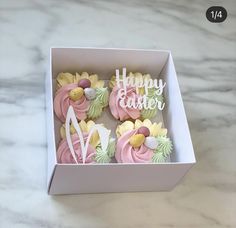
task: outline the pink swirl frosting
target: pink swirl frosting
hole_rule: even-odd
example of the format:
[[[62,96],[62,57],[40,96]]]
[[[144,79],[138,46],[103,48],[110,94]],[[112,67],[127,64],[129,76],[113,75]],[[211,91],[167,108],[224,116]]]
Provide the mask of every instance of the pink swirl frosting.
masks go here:
[[[76,83],[72,84],[69,84],[62,87],[56,92],[54,100],[54,110],[57,117],[63,122],[65,122],[67,112],[70,105],[72,106],[75,112],[76,116],[79,120],[83,120],[87,118],[87,114],[86,113],[89,109],[90,101],[87,100],[85,96],[83,96],[80,100],[76,101],[74,101],[69,98],[69,94],[70,90],[71,90],[78,87],[78,84]]]
[[[138,130],[137,129],[135,130],[129,131],[127,132],[123,135],[118,138],[117,144],[115,157],[118,163],[150,163],[153,155],[153,150],[152,150],[146,147],[144,144],[142,145],[138,148],[134,148],[130,145],[129,140],[132,135],[136,134]]]
[[[121,99],[118,97],[118,93],[120,89],[116,86],[115,86],[112,91],[110,95],[109,104],[110,109],[112,114],[116,119],[120,119],[122,121],[130,118],[135,119],[139,118],[140,116],[140,111],[139,109],[131,108],[127,108],[121,107],[120,103]],[[136,89],[133,87],[127,87],[127,92],[125,96],[124,101],[126,104],[128,97],[135,97],[136,100],[138,97],[138,95],[136,93]]]
[[[66,139],[63,139],[60,143],[57,152],[57,159],[59,163],[75,163],[75,161],[71,153]],[[72,142],[73,146],[76,156],[78,163],[82,163],[83,162],[82,157],[81,147],[79,138],[77,134],[73,134],[71,137]],[[97,151],[89,144],[86,157],[85,163],[94,163],[93,157]],[[84,133],[83,135],[84,137],[84,141],[86,142],[88,136],[89,135]]]

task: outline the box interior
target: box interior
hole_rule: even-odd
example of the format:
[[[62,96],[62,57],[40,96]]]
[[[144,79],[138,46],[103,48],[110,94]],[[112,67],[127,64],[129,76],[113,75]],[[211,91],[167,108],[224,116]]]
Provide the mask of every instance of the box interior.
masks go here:
[[[188,132],[188,126],[177,126],[181,128],[176,133],[176,124],[178,125],[173,118],[173,112],[179,111],[178,105],[180,94],[175,98],[174,96],[180,91],[174,88],[176,84],[178,85],[177,79],[170,74],[175,74],[174,67],[172,70],[173,63],[169,51],[136,50],[107,49],[71,48],[51,48],[51,68],[53,88],[53,95],[56,87],[56,78],[59,72],[82,73],[84,70],[90,74],[94,73],[98,74],[99,78],[108,82],[111,76],[115,74],[115,69],[127,68],[127,72],[138,72],[151,74],[152,78],[161,78],[168,83],[167,84],[164,90],[165,107],[164,112],[158,111],[158,116],[151,120],[153,122],[163,122],[163,124],[168,130],[168,137],[170,137],[174,145],[173,153],[169,161],[170,163],[177,162],[195,162],[194,154],[191,150],[191,145],[186,146],[182,145],[184,141],[177,142],[177,136],[179,141],[182,134],[183,138],[188,137],[191,143],[190,137],[186,136],[186,128]],[[110,113],[108,106],[104,111],[101,117],[96,120],[96,123],[103,123],[107,128],[111,129],[114,137],[115,137],[115,129],[120,122],[114,119]],[[60,139],[59,130],[61,123],[54,114],[54,128],[56,149]],[[183,107],[181,107],[181,113],[184,117],[187,124]]]

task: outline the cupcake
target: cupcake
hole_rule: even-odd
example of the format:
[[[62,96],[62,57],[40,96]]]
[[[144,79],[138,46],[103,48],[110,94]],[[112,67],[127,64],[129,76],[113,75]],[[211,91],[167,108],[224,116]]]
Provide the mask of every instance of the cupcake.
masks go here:
[[[104,80],[98,80],[98,75],[94,74],[90,76],[87,72],[83,72],[81,75],[77,73],[73,75],[69,73],[60,73],[57,77],[56,82],[57,80],[57,90],[55,94],[54,101],[54,110],[56,115],[60,120],[63,124],[65,122],[67,111],[70,105],[72,106],[75,112],[76,116],[78,120],[95,119],[101,116],[103,110],[108,104],[108,89],[104,85]]]
[[[153,80],[149,74],[133,73],[131,71],[125,79],[128,83],[124,84],[124,79],[122,75],[119,76],[121,81],[118,86],[116,76],[112,76],[112,77],[109,83],[109,87],[113,89],[110,95],[109,104],[110,109],[111,113],[115,119],[122,121],[130,119],[150,119],[156,116],[158,109],[162,110],[164,108],[162,92],[160,94],[158,88],[149,88],[145,89],[142,85],[143,84]],[[137,87],[135,85],[141,85]],[[161,88],[163,89],[165,85]]]
[[[106,151],[103,150],[101,144],[101,140],[97,131],[95,131],[90,139],[85,161],[85,163],[109,163],[114,156],[115,150],[115,139],[110,137],[109,138],[109,142]],[[67,143],[65,129],[65,125],[63,124],[60,129],[61,140],[58,146],[57,153],[57,159],[59,163],[76,163],[71,153]],[[81,143],[78,135],[73,125],[70,125],[70,129],[71,139],[75,153],[76,159],[78,163],[83,163],[82,156]],[[79,126],[82,132],[83,136],[84,142],[86,142],[89,133],[91,129],[94,125],[95,123],[91,120],[87,122],[83,120],[79,122]]]
[[[161,127],[163,123],[152,123],[150,120],[146,119],[142,122],[141,120],[136,120],[135,123],[130,121],[126,121],[117,127],[116,132],[117,138],[117,143],[116,148],[115,157],[118,163],[161,163],[166,161],[171,153],[172,149],[172,143],[168,137],[167,139],[167,129]]]

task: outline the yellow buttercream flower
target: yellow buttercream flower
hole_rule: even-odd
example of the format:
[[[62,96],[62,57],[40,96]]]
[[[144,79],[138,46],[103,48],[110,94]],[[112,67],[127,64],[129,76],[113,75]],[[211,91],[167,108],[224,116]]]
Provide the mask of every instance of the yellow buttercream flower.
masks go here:
[[[95,124],[92,120],[89,120],[87,123],[83,120],[82,119],[79,123],[80,128],[83,133],[89,133],[91,129]],[[95,149],[100,142],[100,138],[99,135],[97,131],[95,131],[92,135],[90,139],[90,143]],[[61,138],[66,138],[65,129],[65,124],[63,124],[60,130]],[[72,134],[76,133],[76,131],[73,125],[71,125],[70,128],[70,133]]]
[[[111,88],[115,87],[116,83],[116,77],[117,76],[113,75],[110,80],[109,83],[109,87]]]
[[[118,137],[122,136],[125,132],[140,128],[142,126],[143,126],[147,127],[150,131],[150,136],[156,137],[161,136],[166,136],[167,134],[167,130],[166,128],[162,128],[162,122],[161,122],[157,124],[156,122],[152,123],[149,119],[145,119],[144,121],[137,119],[134,123],[130,121],[126,121],[120,125],[117,126],[116,133],[117,137]]]
[[[88,133],[89,133],[91,129],[95,124],[92,120],[90,120],[86,123],[83,119],[82,121],[80,121],[79,125],[81,128],[83,132]],[[99,135],[97,131],[95,131],[92,135],[90,139],[90,143],[95,149],[96,147],[100,142],[100,138]]]
[[[126,121],[120,125],[117,126],[116,133],[117,137],[120,137],[122,135],[126,132],[134,129],[134,123],[130,121]]]
[[[162,122],[158,123],[160,124],[155,123],[151,125],[153,126],[150,127],[150,135],[155,137],[160,136],[166,136],[167,134],[167,130],[166,128],[162,128]]]
[[[81,74],[77,73],[75,75],[68,73],[62,73],[58,74],[57,79],[57,87],[59,88],[63,86],[68,84],[77,83],[82,79],[89,79],[91,83],[91,87],[94,88],[100,88],[104,87],[104,81],[102,80],[98,80],[98,75],[96,74],[89,75],[87,72],[82,72]]]

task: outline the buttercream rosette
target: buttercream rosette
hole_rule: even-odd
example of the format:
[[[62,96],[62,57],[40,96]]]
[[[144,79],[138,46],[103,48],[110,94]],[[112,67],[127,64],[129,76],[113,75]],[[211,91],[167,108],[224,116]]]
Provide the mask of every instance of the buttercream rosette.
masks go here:
[[[116,144],[115,139],[109,136],[109,141],[107,149],[104,151],[102,148],[101,144],[101,140],[97,131],[95,131],[92,135],[90,139],[88,148],[86,156],[85,163],[107,163],[111,162],[112,158],[114,157],[115,151],[115,146]],[[67,142],[66,137],[65,129],[65,125],[63,124],[60,129],[61,140],[58,146],[57,153],[57,158],[59,163],[76,163],[72,155]],[[78,163],[83,163],[82,158],[82,154],[80,140],[78,135],[73,125],[70,125],[70,129],[71,139],[75,153],[76,158]],[[82,132],[83,136],[84,142],[86,142],[89,133],[91,129],[94,125],[95,123],[91,120],[87,122],[83,120],[79,122],[79,126]]]
[[[172,144],[171,140],[167,136],[167,129],[162,128],[162,123],[153,123],[148,119],[143,120],[145,121],[137,120],[134,123],[130,121],[126,121],[120,125],[118,125],[116,131],[117,138],[117,143],[116,148],[115,157],[118,163],[162,163],[166,161],[169,157],[172,151]]]
[[[134,119],[150,119],[157,115],[157,108],[152,109],[148,108],[138,108],[134,107],[130,108],[126,107],[122,107],[120,104],[121,99],[118,94],[119,94],[120,89],[124,88],[122,82],[120,87],[119,88],[116,81],[116,77],[117,76],[113,75],[109,83],[109,86],[112,90],[109,100],[109,106],[111,113],[113,117],[121,121],[122,121],[130,119],[136,120]],[[123,97],[124,103],[127,103],[128,98],[132,98],[136,101],[134,102],[137,103],[139,98],[145,94],[145,88],[141,87],[137,89],[133,86],[129,85],[128,84],[125,96]],[[131,78],[133,78],[136,83],[139,84],[151,78],[150,74],[142,74],[138,72],[134,73],[130,72],[127,77],[127,81]],[[163,97],[162,95],[158,95],[157,90],[158,89],[152,88],[148,88],[147,101],[151,99],[158,100],[159,102],[163,102]],[[120,75],[120,79],[122,79],[123,75]]]
[[[57,90],[55,94],[54,101],[54,110],[56,115],[60,120],[63,124],[65,122],[67,111],[70,105],[72,106],[75,112],[76,116],[78,120],[95,119],[101,116],[103,110],[108,104],[108,100],[109,96],[107,87],[104,87],[104,81],[98,79],[98,75],[96,74],[89,75],[86,71],[81,74],[77,73],[74,75],[70,73],[59,73],[56,79],[57,83]]]

